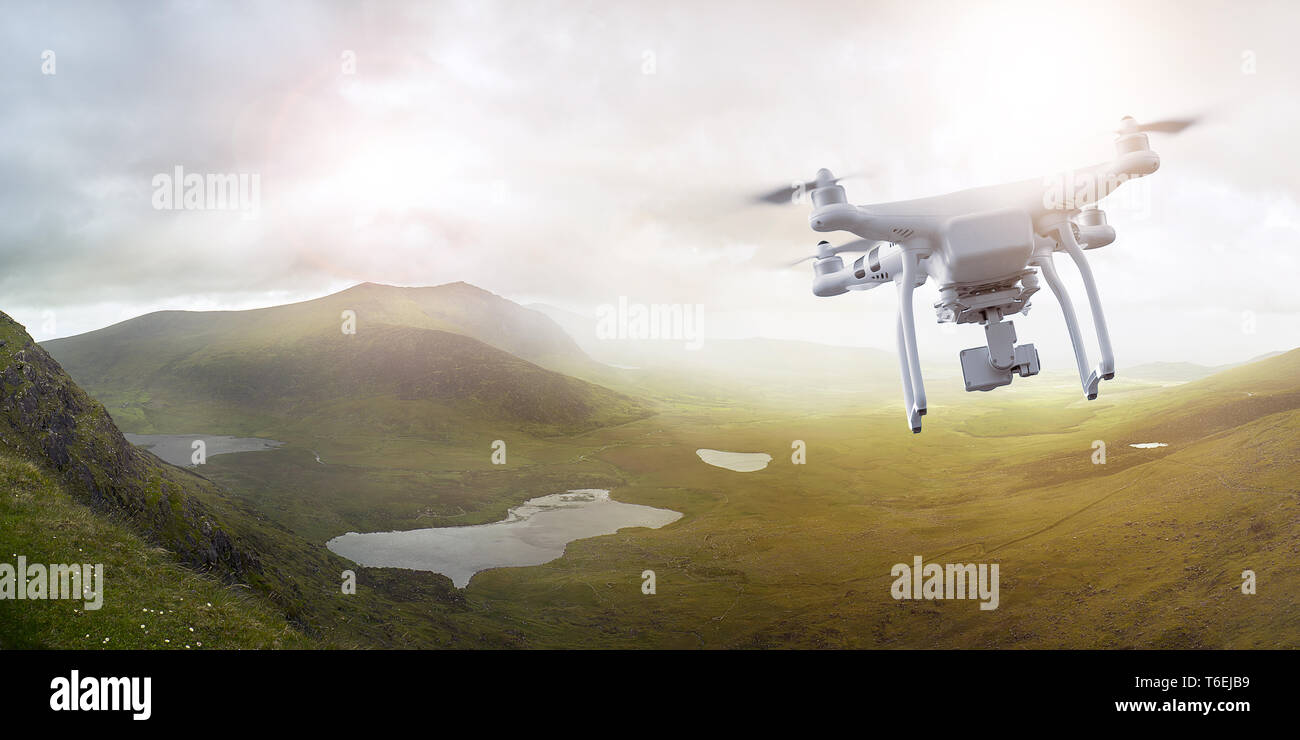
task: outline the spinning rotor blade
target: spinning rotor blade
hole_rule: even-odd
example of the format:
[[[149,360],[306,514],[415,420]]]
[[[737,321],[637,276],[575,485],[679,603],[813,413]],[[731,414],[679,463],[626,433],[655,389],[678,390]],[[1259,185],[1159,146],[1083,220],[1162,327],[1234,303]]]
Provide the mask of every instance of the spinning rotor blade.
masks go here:
[[[1158,120],[1144,123],[1137,121],[1130,116],[1126,116],[1122,119],[1120,128],[1115,131],[1118,135],[1141,132],[1149,132],[1169,134],[1176,134],[1200,122],[1203,117],[1199,116]]]
[[[1184,119],[1171,119],[1156,121],[1139,125],[1139,131],[1148,132],[1154,132],[1174,134],[1178,133],[1198,122],[1198,118],[1186,118]]]
[[[801,183],[793,183],[755,197],[755,201],[776,205],[788,204],[795,202],[795,195],[801,192],[806,194],[819,187],[836,184],[842,180],[858,176],[855,173],[838,177],[833,177],[825,180],[816,179]]]

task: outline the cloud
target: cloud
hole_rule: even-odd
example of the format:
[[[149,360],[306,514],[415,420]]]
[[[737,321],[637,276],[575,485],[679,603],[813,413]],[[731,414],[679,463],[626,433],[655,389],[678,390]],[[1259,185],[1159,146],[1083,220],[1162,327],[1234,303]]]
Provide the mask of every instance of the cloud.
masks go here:
[[[816,244],[802,208],[756,207],[751,195],[825,167],[867,175],[845,183],[856,202],[894,200],[1041,174],[1109,157],[1108,130],[1123,113],[1151,118],[1213,109],[1205,126],[1154,143],[1165,161],[1150,186],[1153,209],[1143,221],[1115,211],[1120,240],[1095,257],[1118,343],[1143,359],[1212,359],[1197,326],[1171,316],[1153,327],[1124,317],[1199,310],[1235,317],[1244,309],[1289,318],[1300,309],[1281,275],[1294,274],[1299,186],[1293,137],[1300,58],[1289,37],[1300,10],[1283,3],[1240,14],[1206,5],[1105,3],[1084,8],[1068,4],[659,3],[634,7],[579,1],[524,8],[515,3],[186,3],[137,8],[94,3],[11,9],[0,42],[0,303],[22,320],[57,311],[62,334],[104,325],[132,312],[184,306],[241,307],[316,295],[362,279],[411,285],[466,280],[515,298],[586,308],[618,299],[706,304],[717,335],[762,335],[892,347],[891,301],[882,291],[828,301],[810,296],[808,269],[776,269]],[[257,173],[262,203],[256,220],[234,212],[156,211],[150,206],[151,178],[178,165],[198,173]],[[1298,343],[1280,328],[1235,340],[1232,351],[1253,354]],[[977,343],[934,331],[934,353]],[[57,75],[41,75],[40,54],[57,51]],[[343,52],[355,54],[356,74],[344,74]],[[878,316],[886,330],[873,331],[861,316]],[[918,316],[932,298],[929,287],[918,300]]]

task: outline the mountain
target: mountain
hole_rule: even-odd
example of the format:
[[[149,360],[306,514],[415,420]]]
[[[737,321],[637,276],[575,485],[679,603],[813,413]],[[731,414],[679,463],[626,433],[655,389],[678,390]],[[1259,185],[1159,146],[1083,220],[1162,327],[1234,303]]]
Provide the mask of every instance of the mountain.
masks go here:
[[[1208,366],[1187,362],[1155,362],[1138,365],[1123,370],[1123,377],[1152,382],[1169,383],[1179,383],[1198,380],[1239,367],[1249,366],[1287,354],[1278,350],[1260,355],[1239,363],[1230,363],[1214,366]]]
[[[1300,393],[1300,349],[1287,352],[1274,353],[1244,364],[1236,365],[1189,385],[1190,389],[1226,392],[1231,395],[1251,397],[1276,394],[1290,397]]]
[[[588,356],[600,364],[599,369],[582,371],[581,376],[625,392],[668,398],[675,396],[744,400],[758,397],[770,402],[783,397],[794,403],[807,403],[814,397],[839,402],[848,394],[880,399],[894,397],[899,391],[899,366],[895,353],[871,348],[835,346],[803,341],[759,338],[701,340],[695,348],[687,348],[685,340],[603,339],[597,335],[595,319],[545,304],[529,304],[529,308],[546,315],[566,330]],[[933,380],[948,377],[943,368],[927,368]]]
[[[470,337],[535,364],[560,371],[589,361],[577,344],[561,327],[544,315],[463,281],[432,287],[398,287],[366,283],[327,297],[297,305],[297,310],[314,316],[321,305],[354,310],[363,320],[375,323],[441,330]]]
[[[539,434],[576,432],[640,417],[648,411],[630,398],[535,364],[579,366],[590,361],[564,331],[544,316],[463,282],[428,288],[404,288],[367,283],[317,300],[249,311],[156,312],[89,333],[45,343],[46,348],[89,392],[109,403],[116,418],[132,431],[194,431],[197,425],[210,432],[249,433],[292,426],[316,431],[337,427],[351,434],[370,432],[444,439],[481,427],[516,428]],[[355,333],[343,333],[350,316],[355,316]]]
[[[1115,425],[1124,438],[1139,442],[1157,442],[1176,445],[1207,439],[1244,425],[1296,411],[1300,406],[1300,348],[1225,369],[1203,378],[1179,384],[1152,395],[1136,399],[1121,406],[1124,423]]]
[[[1152,362],[1126,368],[1121,372],[1124,378],[1151,382],[1178,383],[1191,381],[1210,376],[1228,366],[1212,367],[1186,362]]]

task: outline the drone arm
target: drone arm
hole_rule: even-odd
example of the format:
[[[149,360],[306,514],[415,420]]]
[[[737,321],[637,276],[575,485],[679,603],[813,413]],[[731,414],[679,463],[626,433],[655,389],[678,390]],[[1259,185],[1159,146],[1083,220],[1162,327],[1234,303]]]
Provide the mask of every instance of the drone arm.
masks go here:
[[[814,265],[814,276],[813,293],[821,297],[839,295],[849,291],[866,291],[890,282],[892,277],[901,273],[901,250],[891,249],[888,243],[860,239],[834,248],[823,242],[818,247],[819,256]],[[845,267],[843,258],[836,256],[840,252],[867,252],[849,267]]]
[[[1149,150],[1139,150],[1123,154],[1112,161],[1047,177],[1042,181],[1041,202],[1035,210],[1037,222],[1044,218],[1054,222],[1053,214],[1063,210],[1073,211],[1098,202],[1127,181],[1151,174],[1158,169],[1160,161],[1156,153]]]
[[[816,207],[808,219],[812,230],[819,232],[848,231],[864,239],[879,241],[894,241],[898,235],[890,228],[898,221],[897,217],[891,221],[872,214],[861,207],[846,203],[834,203]]]

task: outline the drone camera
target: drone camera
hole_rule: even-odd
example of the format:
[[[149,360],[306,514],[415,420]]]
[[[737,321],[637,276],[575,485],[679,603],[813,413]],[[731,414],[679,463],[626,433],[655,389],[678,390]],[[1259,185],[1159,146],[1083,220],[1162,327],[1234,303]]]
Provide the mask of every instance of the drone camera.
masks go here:
[[[1026,378],[1038,374],[1040,367],[1037,349],[1031,344],[1015,346],[1016,335],[1012,322],[998,322],[985,324],[986,337],[989,342],[988,346],[966,349],[959,354],[967,391],[987,391],[1010,384],[1014,373]]]

